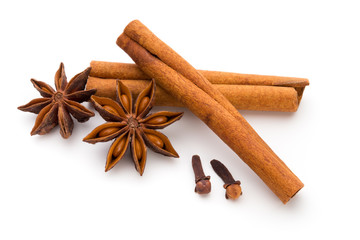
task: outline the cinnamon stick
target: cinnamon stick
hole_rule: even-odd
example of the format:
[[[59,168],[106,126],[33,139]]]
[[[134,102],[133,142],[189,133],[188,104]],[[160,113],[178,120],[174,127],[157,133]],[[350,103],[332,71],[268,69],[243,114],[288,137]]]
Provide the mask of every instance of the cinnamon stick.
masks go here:
[[[290,87],[264,86],[260,85],[242,85],[220,84],[214,84],[214,87],[220,91],[230,102],[235,108],[243,110],[273,111],[288,112],[295,112],[299,105],[298,96],[297,92],[294,88]],[[95,96],[108,97],[114,99],[116,98],[116,79],[106,79],[95,77],[89,77],[87,83],[86,89],[97,89]],[[159,86],[158,85],[155,97],[155,105],[160,106],[169,106],[184,107],[184,104],[178,101]],[[122,81],[131,91],[135,97],[148,85],[149,80],[133,80],[123,79]]]
[[[266,144],[239,113],[223,95],[213,87],[209,81],[173,50],[159,39],[139,21],[133,21],[125,28],[124,33],[119,36],[117,43],[135,62],[147,75],[155,79],[160,86],[181,102],[203,121],[251,168],[255,171],[255,172],[279,198],[284,204],[290,200],[304,185],[285,164]]]
[[[215,86],[237,109],[248,110],[270,111],[293,112],[297,110],[301,100],[304,89],[309,83],[308,79],[303,78],[285,77],[261,75],[232,73],[215,71],[197,70],[213,84],[221,84],[222,86]],[[89,76],[101,78],[135,80],[145,80],[152,79],[134,64],[97,61],[91,61],[90,65],[92,69]],[[97,95],[111,97],[115,96],[115,90],[111,87],[115,85],[114,81],[104,82],[100,79],[91,79],[87,89],[94,88],[98,89]],[[169,95],[163,95],[163,91],[158,94],[158,99],[154,104],[162,106],[182,106],[182,104],[177,102]],[[130,83],[135,88],[142,86],[144,83]],[[241,85],[260,86],[258,87],[242,87],[237,85]],[[261,86],[274,86],[271,88],[265,88]],[[139,91],[134,89],[135,93]]]
[[[309,85],[309,80],[305,78],[274,76],[266,75],[246,74],[226,72],[217,71],[201,70],[197,70],[213,84],[225,84],[248,85],[256,85],[279,86],[283,86],[304,87]],[[141,79],[150,80],[151,78],[140,69],[136,64],[126,63],[113,62],[97,61],[91,61],[90,65],[91,69],[90,76],[102,78],[127,79]]]

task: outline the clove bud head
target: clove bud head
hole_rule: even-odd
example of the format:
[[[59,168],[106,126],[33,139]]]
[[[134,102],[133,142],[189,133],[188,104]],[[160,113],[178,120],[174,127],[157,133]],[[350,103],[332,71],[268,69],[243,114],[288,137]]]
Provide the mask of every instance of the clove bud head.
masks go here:
[[[211,182],[207,179],[203,179],[198,181],[197,180],[195,188],[195,192],[199,194],[206,194],[210,193],[211,189]]]
[[[225,197],[228,199],[230,199],[235,200],[239,198],[242,194],[241,186],[239,184],[236,183],[228,185],[225,187],[226,191]]]

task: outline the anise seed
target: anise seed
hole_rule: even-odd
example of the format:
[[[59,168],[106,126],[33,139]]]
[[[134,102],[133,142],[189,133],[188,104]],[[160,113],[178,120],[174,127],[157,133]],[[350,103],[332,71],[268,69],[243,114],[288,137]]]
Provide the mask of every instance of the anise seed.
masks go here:
[[[146,123],[151,124],[157,125],[165,123],[169,120],[168,119],[166,116],[159,116],[152,118],[147,121]]]
[[[139,114],[143,112],[150,101],[150,98],[147,96],[146,96],[142,98],[139,104],[137,113]]]
[[[50,94],[52,94],[47,88],[43,87],[41,87],[41,91],[42,90]]]
[[[163,143],[162,139],[155,135],[151,134],[146,134],[147,138],[154,144],[160,148],[163,148],[164,144],[164,141]]]
[[[125,109],[129,112],[130,110],[130,105],[129,100],[127,96],[128,95],[122,94],[121,96],[121,100]]]
[[[112,154],[114,158],[115,156],[115,158],[118,157],[121,153],[121,152],[123,149],[126,142],[126,137],[123,137],[118,143],[115,147]]]
[[[101,107],[105,108],[104,109],[113,114],[117,116],[119,116],[118,112],[111,106],[109,105],[105,105]]]
[[[98,133],[98,137],[103,137],[108,136],[114,133],[120,129],[116,127],[108,127],[110,128],[106,128],[102,130]]]
[[[135,145],[135,153],[138,159],[140,160],[142,156],[142,152],[141,145],[139,141],[140,140],[134,139]]]

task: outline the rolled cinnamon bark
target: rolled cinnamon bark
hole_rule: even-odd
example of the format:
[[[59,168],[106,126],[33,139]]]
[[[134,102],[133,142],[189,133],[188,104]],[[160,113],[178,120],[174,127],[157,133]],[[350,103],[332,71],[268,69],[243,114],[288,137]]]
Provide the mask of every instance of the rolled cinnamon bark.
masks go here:
[[[271,111],[290,112],[295,112],[299,106],[298,95],[296,90],[292,87],[283,87],[254,85],[236,85],[214,84],[214,87],[218,89],[230,102],[235,108],[243,110]],[[95,95],[115,99],[116,97],[116,79],[104,79],[96,77],[89,77],[87,82],[86,89],[98,89]],[[161,88],[161,86],[157,86],[157,89],[155,97],[155,105],[160,106],[167,106],[186,107],[182,103],[178,101]],[[149,80],[128,80],[122,79],[122,82],[131,90],[135,98],[148,84]]]
[[[266,75],[246,74],[226,72],[217,71],[201,70],[197,70],[213,84],[224,84],[247,85],[281,86],[304,87],[309,85],[309,80],[305,78],[274,76]],[[90,65],[91,69],[90,76],[98,77],[101,78],[118,79],[150,80],[151,78],[140,69],[136,64],[126,63],[113,62],[97,61],[91,61]]]
[[[90,65],[91,69],[89,76],[97,77],[107,79],[127,79],[132,80],[130,79],[145,80],[150,80],[151,78],[142,71],[141,70],[136,64],[126,63],[109,62],[99,61],[91,61]]]
[[[119,36],[116,43],[131,57],[144,73],[155,79],[160,86],[182,103],[188,108],[205,123],[256,173],[279,198],[284,204],[290,200],[304,185],[296,176],[259,136],[239,113],[223,95],[213,87],[211,83],[179,55],[173,50],[159,39],[139,21],[133,21],[125,28],[124,33]]]
[[[305,78],[286,77],[265,75],[247,74],[236,73],[216,71],[198,70],[206,79],[213,84],[234,85],[253,85],[268,86],[291,87],[295,89],[298,93],[298,102],[300,103],[301,98],[305,87],[309,85],[309,80]],[[139,80],[150,80],[151,78],[142,71],[136,64],[112,62],[96,61],[91,61],[90,65],[91,69],[90,76],[107,79],[116,79]]]
[[[288,94],[283,96],[284,88],[248,88],[247,90],[255,92],[245,92],[245,96],[253,96],[257,98],[264,98],[257,101],[243,97],[238,98],[235,94],[240,91],[239,87],[235,87],[235,90],[231,90],[231,88],[221,87],[222,89],[227,91],[227,93],[222,92],[226,97],[231,94],[232,98],[229,101],[238,109],[248,110],[294,112],[298,109],[305,88],[309,83],[308,79],[304,78],[273,76],[264,75],[246,74],[235,73],[215,71],[199,70],[198,71],[213,84],[234,85],[276,86],[279,87],[286,87],[294,89],[297,93],[297,102],[294,98],[289,98],[289,94],[291,94],[292,90],[286,90]],[[97,61],[91,61],[90,65],[92,69],[91,68],[90,76],[108,79],[146,80],[152,79],[147,75],[135,64]],[[107,87],[109,83],[93,82],[96,89],[104,94],[102,87]],[[277,96],[275,102],[265,102],[266,98],[271,98]],[[178,106],[178,102],[174,105],[165,102],[160,105]],[[262,93],[263,95],[257,96],[254,93]],[[240,92],[244,94],[244,90]]]

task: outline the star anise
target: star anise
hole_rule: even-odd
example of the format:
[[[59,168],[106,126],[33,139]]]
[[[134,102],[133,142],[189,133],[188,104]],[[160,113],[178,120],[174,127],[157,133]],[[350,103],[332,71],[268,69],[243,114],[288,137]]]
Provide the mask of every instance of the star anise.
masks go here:
[[[83,90],[86,84],[89,73],[91,68],[88,68],[82,72],[74,76],[68,83],[64,68],[64,64],[62,62],[55,75],[55,82],[56,92],[51,86],[44,82],[31,79],[32,84],[40,93],[43,98],[37,98],[22,106],[18,107],[19,110],[30,112],[38,114],[33,128],[30,135],[40,134],[38,135],[43,135],[47,133],[57,125],[60,125],[60,133],[63,138],[68,138],[72,133],[74,124],[70,114],[80,122],[85,122],[95,114],[80,104],[81,102],[89,100],[90,98],[96,91],[95,89],[87,90]]]
[[[130,144],[131,154],[136,170],[142,175],[145,167],[147,150],[146,145],[155,151],[166,156],[179,157],[167,137],[154,129],[162,129],[180,119],[184,113],[180,112],[175,112],[161,111],[147,116],[153,105],[155,90],[155,81],[153,80],[137,97],[135,104],[133,104],[132,96],[128,88],[119,80],[117,82],[117,97],[116,101],[104,97],[92,96],[91,100],[95,108],[107,122],[97,127],[82,140],[89,143],[105,142],[114,139],[107,156],[105,171],[108,171],[116,165],[124,155]]]

